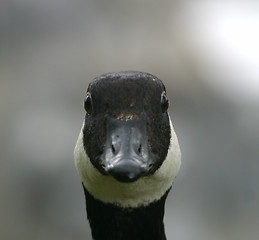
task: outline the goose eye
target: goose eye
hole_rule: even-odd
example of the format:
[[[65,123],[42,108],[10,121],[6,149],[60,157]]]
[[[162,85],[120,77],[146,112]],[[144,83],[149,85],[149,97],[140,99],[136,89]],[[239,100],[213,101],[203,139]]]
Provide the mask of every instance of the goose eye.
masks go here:
[[[165,113],[167,110],[169,106],[169,101],[167,97],[165,92],[163,92],[161,96],[161,108],[163,113]]]
[[[85,99],[84,104],[84,108],[87,113],[90,114],[92,113],[92,103],[91,94],[88,92]]]

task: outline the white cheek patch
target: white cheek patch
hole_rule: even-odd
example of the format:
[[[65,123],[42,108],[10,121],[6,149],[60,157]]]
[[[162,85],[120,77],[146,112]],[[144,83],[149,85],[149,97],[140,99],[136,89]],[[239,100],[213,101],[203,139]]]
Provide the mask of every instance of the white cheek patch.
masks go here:
[[[170,118],[171,136],[170,147],[166,158],[160,168],[152,175],[143,177],[132,183],[123,183],[118,181],[111,176],[107,176],[103,175],[93,166],[85,152],[83,144],[83,134],[81,129],[74,151],[75,164],[80,177],[86,189],[96,198],[106,203],[110,203],[118,205],[122,207],[136,207],[141,205],[143,206],[147,205],[156,200],[160,199],[171,186],[179,170],[181,163],[181,153],[177,138]]]

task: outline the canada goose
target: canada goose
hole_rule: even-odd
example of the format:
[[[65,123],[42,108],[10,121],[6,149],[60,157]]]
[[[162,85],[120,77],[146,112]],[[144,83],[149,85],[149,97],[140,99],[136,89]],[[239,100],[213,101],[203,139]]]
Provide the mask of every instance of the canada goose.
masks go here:
[[[82,181],[85,195],[87,215],[94,240],[166,240],[163,221],[165,200],[180,167],[181,161],[181,154],[176,134],[167,111],[169,104],[166,94],[166,90],[161,80],[151,74],[132,71],[110,73],[102,75],[94,79],[89,85],[84,103],[86,114],[74,151],[74,157],[77,170]]]

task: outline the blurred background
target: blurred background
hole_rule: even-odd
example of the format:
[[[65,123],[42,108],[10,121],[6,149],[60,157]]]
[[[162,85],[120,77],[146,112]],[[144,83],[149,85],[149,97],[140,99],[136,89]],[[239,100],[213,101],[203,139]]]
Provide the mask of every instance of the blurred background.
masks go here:
[[[98,0],[1,0],[0,5],[0,226],[0,240],[21,239],[53,240],[58,239],[92,239],[86,216],[83,190],[73,162],[73,149],[84,117],[83,102],[88,84],[94,77],[107,72],[126,70],[137,70],[151,73],[162,79],[166,86],[171,102],[170,111],[182,149],[182,167],[167,201],[165,221],[168,239],[187,240],[191,239],[228,240],[258,239],[259,229],[259,68],[259,2],[247,0],[203,0],[133,0],[129,1],[113,0],[106,1]]]

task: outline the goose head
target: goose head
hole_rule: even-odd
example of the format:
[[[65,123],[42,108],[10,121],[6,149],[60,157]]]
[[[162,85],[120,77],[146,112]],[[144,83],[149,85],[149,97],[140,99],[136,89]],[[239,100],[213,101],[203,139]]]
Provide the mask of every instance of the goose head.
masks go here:
[[[147,205],[163,196],[170,188],[179,169],[181,162],[181,156],[179,144],[168,112],[169,102],[164,84],[156,77],[147,73],[128,71],[129,72],[108,73],[95,78],[89,85],[84,102],[85,116],[74,152],[74,156],[77,170],[85,188],[94,197],[102,202],[115,204],[122,207],[134,207]]]

